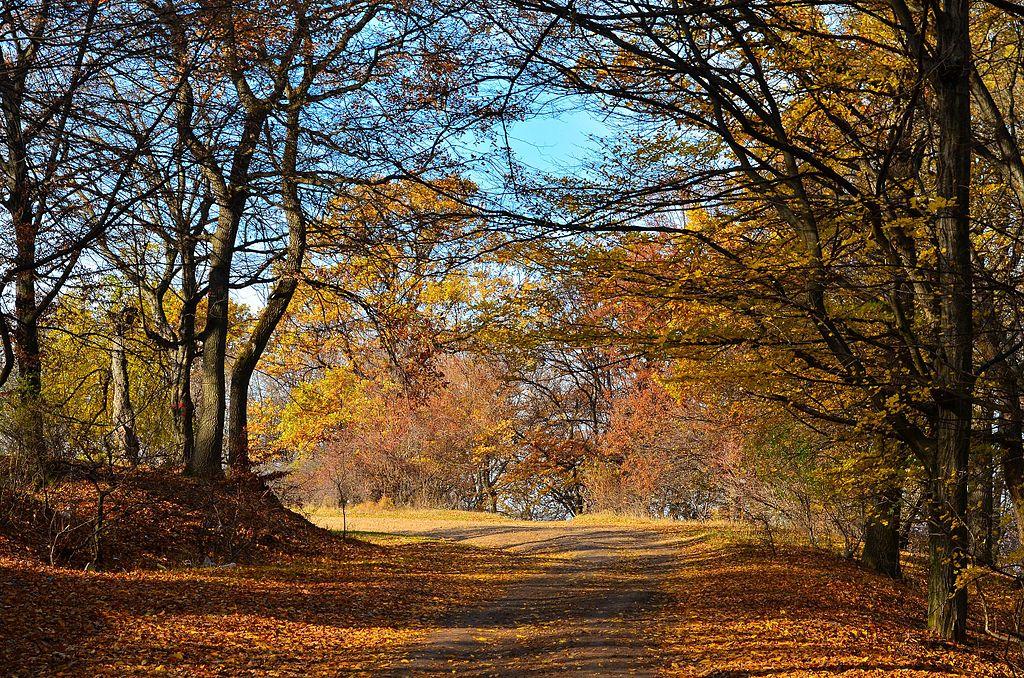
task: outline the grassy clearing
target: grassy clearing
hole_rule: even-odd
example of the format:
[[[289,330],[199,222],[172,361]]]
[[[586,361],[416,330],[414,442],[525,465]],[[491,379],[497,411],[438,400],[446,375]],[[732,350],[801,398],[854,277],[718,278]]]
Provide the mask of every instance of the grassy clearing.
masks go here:
[[[309,506],[298,509],[317,525],[340,533],[345,521],[351,537],[382,544],[396,544],[435,539],[442,536],[450,528],[482,528],[504,526],[511,528],[532,530],[557,529],[574,526],[589,529],[607,527],[630,528],[691,536],[696,534],[720,544],[742,544],[755,545],[763,541],[755,526],[724,520],[696,521],[684,521],[627,515],[610,512],[600,512],[578,516],[570,520],[544,521],[519,520],[493,513],[442,509],[380,507],[373,504],[361,504],[347,510],[347,520],[343,521],[342,510],[333,507]],[[775,535],[780,545],[787,542],[784,535]]]
[[[438,509],[379,507],[373,504],[361,504],[350,507],[347,511],[348,520],[356,520],[368,518],[378,519],[382,517],[391,517],[412,520],[417,520],[437,522],[518,522],[499,514],[485,512]],[[302,508],[302,512],[306,515],[327,519],[342,519],[342,512],[339,508],[319,506],[307,506]]]
[[[355,506],[347,511],[345,520],[340,509],[317,506],[309,506],[299,509],[312,522],[327,529],[340,533],[346,523],[349,535],[377,543],[404,543],[411,539],[420,540],[429,539],[429,532],[451,525],[482,526],[531,524],[490,513],[433,509],[380,508],[371,504]]]

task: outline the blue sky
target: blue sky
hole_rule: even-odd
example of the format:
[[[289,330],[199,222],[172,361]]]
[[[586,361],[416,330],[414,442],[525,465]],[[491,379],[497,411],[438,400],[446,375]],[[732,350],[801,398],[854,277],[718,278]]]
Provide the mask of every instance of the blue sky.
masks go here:
[[[509,142],[516,160],[538,171],[554,174],[570,174],[588,158],[593,158],[603,150],[600,138],[594,140],[594,136],[600,137],[609,133],[611,128],[590,112],[576,108],[564,110],[550,108],[546,112],[508,126]],[[232,299],[256,309],[263,307],[268,289],[264,284],[242,289],[232,290]],[[491,185],[493,181],[484,175],[472,176],[482,186]],[[474,150],[483,151],[478,145]]]
[[[510,140],[514,152],[519,160],[537,169],[556,172],[560,169],[567,169],[579,164],[581,160],[602,150],[590,136],[601,135],[609,130],[606,125],[587,111],[576,110],[554,113],[548,116],[538,117],[512,125],[509,130]]]

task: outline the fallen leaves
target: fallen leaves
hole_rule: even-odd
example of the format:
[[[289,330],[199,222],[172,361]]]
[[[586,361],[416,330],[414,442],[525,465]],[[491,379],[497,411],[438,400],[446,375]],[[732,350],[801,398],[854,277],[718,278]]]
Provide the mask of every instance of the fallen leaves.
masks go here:
[[[514,555],[502,550],[470,548],[443,541],[388,539],[386,546],[324,538],[315,551],[279,554],[271,563],[230,568],[187,568],[94,573],[48,567],[18,556],[0,555],[0,623],[6,635],[0,646],[0,669],[13,675],[172,676],[273,676],[443,672],[598,673],[628,669],[691,676],[737,676],[766,671],[787,675],[1009,675],[995,644],[977,635],[967,647],[938,642],[923,629],[921,581],[892,582],[822,552],[782,551],[777,557],[737,543],[723,526],[713,534],[685,524],[655,536],[644,526],[549,526],[522,537],[590,552],[597,543],[611,556],[596,558]],[[478,530],[511,535],[508,525],[496,523]]]
[[[1011,675],[996,646],[983,636],[974,635],[969,646],[939,644],[922,626],[924,603],[919,580],[895,582],[867,572],[854,564],[822,552],[793,550],[771,557],[761,551],[739,545],[724,547],[697,546],[689,556],[697,563],[688,567],[684,561],[664,583],[674,597],[678,618],[660,624],[664,649],[676,674],[688,676],[741,675],[768,668],[788,676],[832,674],[875,676],[961,675],[984,676]],[[714,553],[708,561],[700,556],[701,551]]]
[[[242,567],[229,570],[191,569],[106,574],[63,570],[9,557],[0,557],[0,580],[3,584],[0,621],[10,634],[0,646],[0,665],[19,675],[144,675],[161,674],[208,676],[258,672],[262,675],[329,675],[392,661],[399,648],[421,641],[451,609],[501,593],[507,558],[495,553],[479,553],[435,543],[379,547],[349,544],[317,558],[301,557],[282,565]],[[472,571],[474,578],[459,578],[464,571]],[[481,577],[492,585],[483,587],[476,583]]]

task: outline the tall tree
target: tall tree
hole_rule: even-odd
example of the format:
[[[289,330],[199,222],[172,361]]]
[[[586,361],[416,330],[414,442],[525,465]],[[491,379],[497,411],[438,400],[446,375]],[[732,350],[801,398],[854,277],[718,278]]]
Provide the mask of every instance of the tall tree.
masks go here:
[[[216,210],[215,225],[211,234],[207,267],[205,324],[202,331],[201,397],[195,422],[195,449],[187,464],[188,473],[206,479],[221,476],[225,418],[226,356],[229,321],[228,307],[233,262],[238,246],[236,240],[254,189],[253,166],[265,125],[288,84],[284,75],[298,55],[299,38],[293,35],[278,44],[272,37],[273,23],[270,12],[275,8],[253,3],[180,7],[170,2],[153,8],[165,30],[175,68],[177,128],[205,177]],[[276,47],[272,53],[263,50]]]
[[[6,358],[0,380],[5,382],[16,362],[24,417],[23,446],[46,473],[47,459],[43,418],[40,321],[75,271],[87,248],[111,225],[126,215],[136,196],[125,181],[141,149],[147,145],[148,129],[136,134],[115,126],[107,114],[114,99],[109,84],[121,78],[134,42],[136,12],[130,3],[8,0],[0,4],[0,108],[4,117],[0,156],[3,175],[2,201],[10,231],[8,259],[10,264],[2,279],[4,288],[14,282],[13,348],[6,314],[0,322]]]
[[[971,55],[970,30],[970,3],[966,0],[945,0],[936,13],[935,79],[938,144],[936,163],[938,207],[935,230],[938,247],[939,348],[936,354],[937,422],[935,464],[928,469],[932,478],[930,498],[933,526],[930,545],[932,566],[929,590],[929,627],[944,636],[960,640],[966,637],[967,592],[956,579],[965,566],[969,535],[966,522],[968,466],[971,447],[973,315],[972,256],[970,237],[971,127],[970,97]],[[937,560],[948,564],[941,569],[933,565]]]
[[[962,638],[965,594],[955,582],[965,563],[966,476],[970,442],[974,344],[971,221],[971,15],[964,1],[910,7],[901,2],[857,3],[683,3],[672,7],[602,0],[582,6],[547,0],[511,2],[534,22],[499,21],[521,51],[518,69],[529,88],[554,88],[640,132],[583,181],[569,182],[572,193],[538,186],[569,210],[536,214],[532,226],[578,232],[662,231],[687,244],[679,247],[681,267],[647,274],[657,295],[678,304],[702,300],[737,314],[733,331],[716,331],[688,318],[674,324],[662,346],[721,348],[738,342],[780,348],[807,368],[802,375],[781,364],[777,378],[758,387],[762,395],[804,414],[837,424],[857,425],[861,413],[873,412],[878,430],[907,444],[931,476],[933,534],[929,625],[947,637]],[[855,409],[821,407],[807,385],[824,380],[859,402]]]

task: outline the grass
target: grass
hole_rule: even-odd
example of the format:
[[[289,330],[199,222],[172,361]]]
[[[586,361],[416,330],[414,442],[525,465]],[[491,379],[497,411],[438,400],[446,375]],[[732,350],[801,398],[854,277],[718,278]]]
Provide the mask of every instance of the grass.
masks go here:
[[[610,511],[600,511],[577,516],[571,520],[572,524],[585,525],[611,525],[647,527],[674,527],[685,526],[689,527],[698,526],[704,528],[718,526],[734,528],[736,523],[731,521],[723,520],[712,520],[702,521],[680,520],[665,518],[657,518],[617,513]]]
[[[641,517],[610,512],[597,512],[578,516],[570,520],[545,521],[516,519],[488,512],[425,508],[379,507],[373,504],[361,504],[347,510],[347,518],[343,521],[342,510],[333,507],[309,506],[298,509],[316,524],[340,533],[343,522],[347,523],[348,534],[372,540],[388,535],[394,536],[440,530],[450,526],[492,526],[501,525],[533,528],[574,526],[587,527],[631,527],[671,531],[690,531],[696,530],[735,537],[741,526],[733,522],[720,520],[704,521],[683,521],[660,518]]]
[[[333,507],[309,506],[298,509],[313,522],[322,527],[340,533],[346,523],[349,536],[377,543],[401,543],[430,540],[429,536],[420,535],[414,536],[409,533],[423,533],[449,525],[489,525],[502,524],[515,525],[524,523],[500,515],[482,512],[435,509],[425,509],[378,507],[372,504],[352,506],[347,512],[347,518],[343,519],[342,510]]]
[[[348,520],[355,520],[388,516],[405,519],[438,522],[516,522],[511,519],[501,515],[487,512],[438,509],[379,507],[373,504],[361,504],[350,507],[347,511]],[[328,519],[342,519],[342,512],[339,508],[319,506],[306,506],[301,509],[305,515]]]

